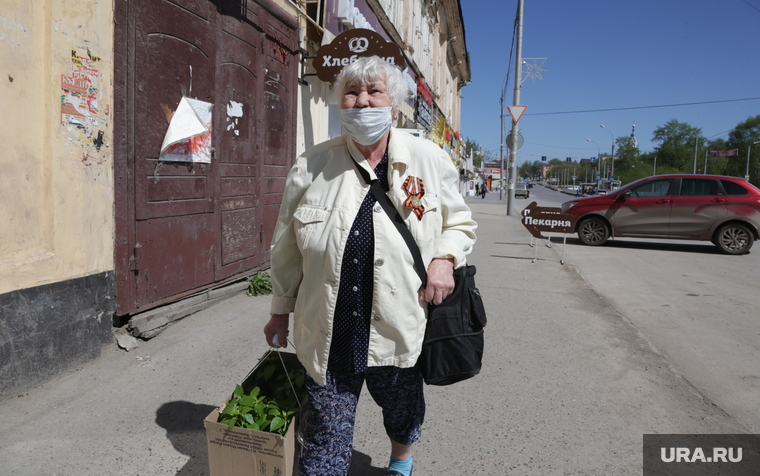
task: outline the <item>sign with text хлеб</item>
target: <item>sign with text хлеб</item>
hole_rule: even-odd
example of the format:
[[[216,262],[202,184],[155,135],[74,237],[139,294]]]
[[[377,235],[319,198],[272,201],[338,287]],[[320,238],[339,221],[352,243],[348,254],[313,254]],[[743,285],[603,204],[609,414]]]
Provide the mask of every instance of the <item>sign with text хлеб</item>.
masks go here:
[[[535,238],[541,238],[541,232],[566,233],[573,233],[574,229],[575,220],[574,216],[562,213],[561,208],[555,207],[538,207],[536,202],[534,201],[523,210],[521,222]]]
[[[317,73],[319,79],[326,82],[332,83],[341,70],[361,57],[377,55],[388,63],[399,67],[402,71],[406,69],[406,61],[399,47],[394,43],[386,41],[381,35],[371,30],[358,28],[345,31],[333,39],[331,43],[321,46],[312,64]]]

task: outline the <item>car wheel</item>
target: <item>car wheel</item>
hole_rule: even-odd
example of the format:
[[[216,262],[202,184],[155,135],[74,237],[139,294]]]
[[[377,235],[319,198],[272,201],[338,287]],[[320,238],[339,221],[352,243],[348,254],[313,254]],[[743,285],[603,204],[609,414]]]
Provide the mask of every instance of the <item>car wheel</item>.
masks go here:
[[[723,253],[737,255],[745,253],[752,247],[754,240],[754,235],[747,226],[739,223],[731,223],[723,226],[717,231],[714,242]]]
[[[583,244],[593,246],[603,245],[608,239],[610,235],[610,231],[608,226],[601,218],[591,217],[583,220],[578,226],[578,234],[579,238]]]

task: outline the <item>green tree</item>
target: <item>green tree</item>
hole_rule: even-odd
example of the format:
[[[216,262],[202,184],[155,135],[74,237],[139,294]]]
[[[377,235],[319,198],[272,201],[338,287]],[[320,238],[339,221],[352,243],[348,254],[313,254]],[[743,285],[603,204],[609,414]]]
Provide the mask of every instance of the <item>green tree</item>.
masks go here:
[[[726,166],[723,174],[741,177],[745,176],[746,168],[746,160],[748,148],[751,148],[750,153],[749,174],[750,172],[750,182],[756,185],[760,182],[760,149],[752,144],[760,139],[760,114],[746,120],[740,123],[729,133],[728,144],[729,148],[734,148],[739,149],[739,157],[728,158]]]
[[[624,136],[616,139],[616,150],[617,152],[614,167],[614,175],[617,177],[622,177],[627,175],[635,165],[639,153],[638,148],[633,146],[632,139],[628,136]]]
[[[518,171],[518,176],[522,179],[529,177],[536,177],[540,176],[543,166],[541,161],[535,161],[532,163],[524,162],[519,166]]]
[[[673,119],[666,124],[655,129],[652,140],[661,144],[655,148],[658,159],[658,166],[671,167],[683,171],[691,171],[693,161],[695,145],[704,147],[706,140],[702,135],[701,128],[697,128],[686,123]]]
[[[738,124],[729,134],[729,143],[734,146],[747,145],[748,143],[760,140],[760,115],[756,115]]]
[[[750,182],[756,186],[760,181],[760,145],[755,146],[754,142],[760,140],[760,114],[739,123],[736,127],[729,132],[728,138],[719,138],[708,142],[707,151],[716,151],[738,149],[738,156],[728,157],[707,157],[707,173],[740,177],[744,177],[747,170],[747,164],[746,160],[748,148],[752,147],[750,154],[750,162],[749,166]]]

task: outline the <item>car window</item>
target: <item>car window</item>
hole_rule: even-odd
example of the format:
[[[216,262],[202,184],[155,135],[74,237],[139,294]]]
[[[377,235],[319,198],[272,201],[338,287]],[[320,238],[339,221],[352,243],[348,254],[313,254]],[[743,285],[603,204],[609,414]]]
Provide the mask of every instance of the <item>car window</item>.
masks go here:
[[[516,184],[516,189],[525,190],[526,188],[526,184]]]
[[[723,195],[719,190],[719,188],[717,180],[700,178],[682,178],[681,196],[708,196]]]
[[[726,180],[721,180],[722,185],[725,190],[727,195],[746,195],[748,192],[748,190],[739,184],[732,181]]]
[[[669,178],[668,180],[656,180],[647,182],[637,187],[631,189],[632,195],[635,197],[660,197],[669,195],[672,182]]]

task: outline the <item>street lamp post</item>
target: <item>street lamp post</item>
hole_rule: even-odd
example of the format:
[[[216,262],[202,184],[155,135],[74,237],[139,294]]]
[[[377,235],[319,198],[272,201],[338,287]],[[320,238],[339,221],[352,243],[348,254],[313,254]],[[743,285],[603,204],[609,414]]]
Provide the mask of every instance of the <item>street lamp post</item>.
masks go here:
[[[602,162],[600,148],[598,144],[594,141],[588,138],[585,140],[593,143],[597,146],[598,152],[597,158],[599,161],[599,168],[600,174],[599,174],[601,177],[601,166]]]
[[[600,127],[605,129],[606,130],[610,133],[612,138],[611,157],[611,170],[610,174],[613,178],[614,180],[614,153],[615,143],[614,134],[607,128],[602,124],[600,124]]]

